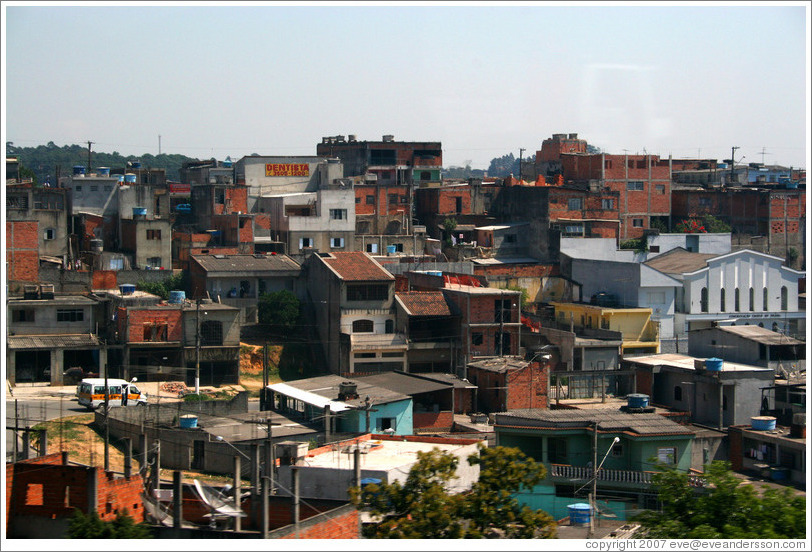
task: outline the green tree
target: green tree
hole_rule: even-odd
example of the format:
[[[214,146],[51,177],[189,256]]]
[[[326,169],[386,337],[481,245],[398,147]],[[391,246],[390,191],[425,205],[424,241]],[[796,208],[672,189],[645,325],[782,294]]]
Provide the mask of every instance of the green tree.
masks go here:
[[[144,524],[136,524],[126,509],[122,513],[118,513],[113,521],[109,522],[102,521],[95,510],[86,515],[77,508],[69,521],[68,532],[68,537],[72,539],[141,539],[152,538],[149,527]]]
[[[481,467],[479,479],[468,492],[455,494],[448,492],[448,484],[455,478],[459,460],[454,456],[436,449],[425,453],[418,453],[418,461],[411,469],[405,483],[395,482],[391,484],[367,485],[360,491],[356,488],[351,491],[354,503],[360,508],[366,508],[381,521],[367,530],[366,536],[372,538],[482,538],[495,531],[508,538],[548,538],[555,535],[555,522],[547,513],[520,506],[512,494],[523,488],[530,488],[546,476],[546,471],[542,465],[528,458],[517,449],[503,447],[484,448],[468,458],[469,464]]]
[[[638,538],[773,539],[799,539],[805,537],[806,509],[805,499],[786,488],[779,490],[765,487],[761,495],[750,485],[743,485],[741,480],[732,473],[728,462],[712,462],[706,469],[706,485],[702,488],[696,488],[689,485],[688,475],[670,467],[663,467],[653,480],[662,507],[661,511],[645,511],[634,519],[643,526]]]
[[[704,228],[711,233],[726,233],[731,232],[731,227],[726,223],[713,215],[707,214],[702,219]]]
[[[136,289],[159,296],[163,299],[168,299],[170,292],[175,290],[189,292],[189,280],[187,271],[184,271],[170,275],[161,282],[155,282],[139,281],[136,285]]]
[[[286,290],[281,291],[261,294],[258,301],[258,317],[259,323],[271,326],[274,329],[286,335],[290,335],[298,326],[300,319],[300,303],[294,294]]]
[[[453,242],[452,239],[452,234],[457,226],[457,222],[455,218],[446,218],[443,223],[443,227],[445,231],[446,235],[446,245],[451,246]]]

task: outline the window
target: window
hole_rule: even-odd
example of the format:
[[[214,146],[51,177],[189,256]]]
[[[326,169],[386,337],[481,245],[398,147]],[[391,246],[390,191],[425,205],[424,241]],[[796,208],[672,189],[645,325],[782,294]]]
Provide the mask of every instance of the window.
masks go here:
[[[737,287],[734,291],[734,310],[737,312],[741,311],[740,310],[740,291]]]
[[[677,450],[676,447],[662,447],[658,449],[657,456],[658,462],[665,464],[676,464],[676,454]]]
[[[82,186],[80,185],[75,185],[73,188],[74,191],[77,192],[81,192],[82,190]]]
[[[347,209],[330,209],[330,220],[343,220],[347,219]]]
[[[353,321],[352,328],[353,333],[373,333],[374,329],[373,321],[371,320],[362,319]]]
[[[159,229],[147,229],[146,232],[146,239],[151,240],[161,240],[161,230]]]
[[[394,320],[388,318],[385,322],[385,332],[386,334],[390,334],[394,333]]]
[[[356,197],[355,199],[355,203],[358,204],[362,203],[361,202],[361,198],[360,197]]]
[[[389,286],[385,284],[356,284],[356,285],[347,285],[347,301],[382,301],[388,299]]]
[[[612,199],[602,199],[601,202],[601,208],[605,210],[610,210],[614,209],[614,200]]]
[[[568,201],[568,209],[571,210],[581,210],[583,207],[583,199],[581,198],[569,198]]]
[[[723,289],[720,289],[720,312],[726,312],[726,292],[725,288],[721,288]]]
[[[660,194],[664,194],[665,192],[665,186],[663,185],[656,185],[655,187],[655,191]]]
[[[389,204],[397,204],[399,200],[399,195],[397,194],[389,194],[388,199]]]
[[[401,243],[392,243],[394,244],[390,244],[395,247],[395,251],[398,252],[403,252],[403,244]]]
[[[700,292],[700,311],[707,313],[708,311],[708,289],[705,287],[703,287]]]
[[[768,310],[769,301],[768,288],[764,286],[763,291],[763,310],[766,311]]]
[[[344,238],[331,238],[331,248],[337,249],[344,248]]]
[[[704,207],[710,207],[712,202],[710,198],[704,197],[700,197],[699,200],[699,206]]]
[[[151,257],[147,258],[147,266],[153,268],[158,268],[162,267],[162,258],[160,257]]]
[[[563,438],[548,438],[548,456],[551,463],[562,464],[568,464],[567,445],[567,440]]]
[[[54,240],[55,238],[55,229],[51,228],[49,228],[44,230],[44,240]]]
[[[387,417],[385,418],[378,418],[377,422],[378,430],[380,431],[391,430],[395,430],[396,419],[392,417]]]
[[[299,249],[307,248],[309,247],[313,247],[313,239],[311,238],[300,238],[299,243]]]
[[[460,197],[456,197],[455,200],[455,212],[458,213],[458,214],[462,212],[462,198]]]
[[[143,325],[143,341],[159,342],[163,342],[167,341],[168,325],[166,322],[145,322]]]
[[[750,311],[754,311],[754,288],[750,287],[749,290],[749,309]]]
[[[402,358],[403,356],[403,352],[384,352],[381,354],[382,358]]]
[[[575,237],[584,235],[584,228],[582,224],[572,224],[564,226],[563,237]]]
[[[471,339],[472,345],[479,346],[477,345],[482,345],[483,341],[483,333],[479,332],[473,332],[471,335]]]
[[[643,191],[644,189],[644,182],[642,181],[628,181],[627,184],[627,190],[630,191]]]
[[[781,310],[784,311],[788,310],[788,290],[786,286],[782,286],[781,289]]]
[[[682,390],[681,386],[675,386],[674,391],[674,400],[677,401],[682,401]]]
[[[371,205],[375,204],[375,200],[374,195],[366,195],[366,204]]]
[[[200,330],[201,334],[201,346],[221,346],[223,343],[223,332],[222,321],[205,320],[201,322]]]
[[[408,199],[406,195],[402,195],[399,197],[401,205],[402,204],[406,204],[408,203]]]
[[[354,353],[354,358],[359,359],[376,358],[376,353],[372,352],[373,353]]]
[[[98,190],[98,185],[91,185],[90,187],[90,191],[93,192],[99,191]]]
[[[633,227],[638,228],[642,228],[643,226],[643,219],[637,218],[633,219],[632,218]]]
[[[57,309],[57,322],[75,322],[84,320],[84,311],[81,309]]]
[[[376,243],[367,243],[366,246],[366,252],[368,253],[372,253],[374,254],[378,252],[378,244]]]
[[[622,443],[617,443],[612,446],[611,451],[611,455],[616,458],[618,457],[622,457],[623,455],[623,447]]]
[[[12,311],[12,322],[22,322],[26,323],[35,321],[35,311],[32,309],[16,309]]]

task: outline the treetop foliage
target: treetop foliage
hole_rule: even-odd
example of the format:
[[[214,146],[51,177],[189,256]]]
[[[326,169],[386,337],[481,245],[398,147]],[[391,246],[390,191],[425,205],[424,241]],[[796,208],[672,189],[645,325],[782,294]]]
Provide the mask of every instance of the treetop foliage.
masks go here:
[[[85,514],[77,508],[69,521],[68,532],[68,537],[72,539],[141,539],[152,538],[149,527],[143,524],[136,524],[125,508],[124,513],[119,513],[113,521],[107,522],[102,521],[96,511]]]

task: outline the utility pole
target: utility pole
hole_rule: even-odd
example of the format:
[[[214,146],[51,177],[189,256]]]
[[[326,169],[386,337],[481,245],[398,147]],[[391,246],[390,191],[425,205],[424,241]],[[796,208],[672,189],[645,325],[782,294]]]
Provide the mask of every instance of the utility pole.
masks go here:
[[[196,352],[195,375],[195,394],[200,395],[200,386],[199,384],[200,378],[200,306],[201,298],[196,299]]]
[[[520,148],[519,173],[519,180],[523,180],[522,168],[523,162],[523,151],[525,151],[525,148]]]
[[[161,136],[159,133],[158,138],[158,147],[159,145],[158,155],[161,155]]]
[[[109,471],[109,396],[108,373],[107,366],[105,362],[104,371],[105,401],[104,403],[105,419],[104,449],[104,468],[105,472]]]
[[[732,185],[734,180],[735,155],[735,151],[740,148],[736,146],[735,146],[733,147],[732,148],[731,156],[730,171],[730,185]]]
[[[94,142],[90,141],[87,142],[88,146],[88,162],[87,173],[89,177],[89,175],[91,171],[91,147]]]
[[[590,511],[589,538],[594,537],[594,522],[596,514],[596,506],[597,478],[597,452],[598,430],[598,422],[595,420],[593,427],[593,437],[592,450],[593,454],[592,465],[592,490],[589,496]]]

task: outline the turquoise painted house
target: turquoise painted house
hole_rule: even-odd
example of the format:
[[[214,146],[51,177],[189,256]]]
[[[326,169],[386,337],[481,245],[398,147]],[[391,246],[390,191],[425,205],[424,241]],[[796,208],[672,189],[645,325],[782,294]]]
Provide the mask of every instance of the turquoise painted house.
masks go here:
[[[271,409],[322,426],[331,433],[391,433],[395,435],[413,435],[413,401],[410,396],[365,382],[363,377],[352,380],[335,375],[330,375],[268,385],[268,400]]]
[[[656,508],[656,495],[651,486],[652,477],[662,462],[687,472],[691,465],[692,447],[695,436],[694,430],[654,413],[631,413],[607,409],[579,410],[575,409],[557,410],[526,409],[494,414],[497,445],[515,447],[546,466],[548,475],[541,484],[516,496],[523,504],[544,510],[560,520],[568,515],[567,505],[586,501],[592,488],[593,460],[597,453],[597,508],[601,518],[625,520],[638,513],[640,508]],[[692,480],[701,486],[701,478],[697,477]]]

